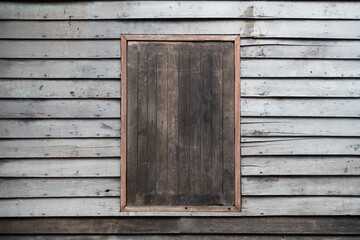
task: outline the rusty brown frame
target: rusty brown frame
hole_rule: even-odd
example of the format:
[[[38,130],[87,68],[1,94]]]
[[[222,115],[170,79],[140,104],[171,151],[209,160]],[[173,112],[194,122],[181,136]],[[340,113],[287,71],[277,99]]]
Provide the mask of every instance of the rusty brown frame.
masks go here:
[[[237,212],[241,211],[241,165],[240,160],[241,156],[240,141],[240,57],[240,35],[122,35],[121,40],[121,107],[121,188],[120,211],[135,212]],[[130,207],[126,205],[126,178],[127,150],[126,146],[127,126],[127,62],[127,49],[128,41],[230,41],[234,42],[235,60],[235,206],[132,206]]]

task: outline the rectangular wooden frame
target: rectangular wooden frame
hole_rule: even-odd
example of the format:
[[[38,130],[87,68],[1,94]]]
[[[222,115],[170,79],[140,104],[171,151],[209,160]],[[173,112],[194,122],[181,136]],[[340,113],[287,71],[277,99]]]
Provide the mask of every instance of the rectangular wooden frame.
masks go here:
[[[241,156],[240,141],[240,35],[122,35],[121,40],[121,198],[120,211],[135,212],[237,212],[241,211],[241,169],[240,160]],[[126,205],[126,168],[127,150],[126,146],[127,142],[126,138],[127,134],[127,66],[127,47],[128,41],[230,41],[234,42],[235,60],[235,142],[235,206],[132,206],[130,207]]]

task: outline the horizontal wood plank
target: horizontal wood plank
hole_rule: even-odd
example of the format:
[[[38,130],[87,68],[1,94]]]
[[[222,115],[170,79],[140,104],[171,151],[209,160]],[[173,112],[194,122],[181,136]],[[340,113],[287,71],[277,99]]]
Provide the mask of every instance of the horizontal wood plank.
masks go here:
[[[270,176],[274,175],[277,176],[281,175],[286,176],[302,175],[301,176],[311,175],[326,176],[330,175],[347,176],[355,175],[360,177],[360,157],[330,156],[323,157],[309,156],[296,157],[292,156],[262,157],[243,157],[242,158],[242,176]]]
[[[252,218],[248,217],[240,218],[223,217],[213,218],[194,218],[181,218],[180,221],[181,231],[185,233],[200,234],[251,234],[266,234],[265,239],[271,239],[271,235],[276,234],[300,234],[307,240],[309,236],[305,236],[303,235],[316,234],[337,234],[341,235],[346,234],[356,234],[359,230],[360,220],[356,217],[260,217]],[[326,239],[324,235],[318,239]],[[286,236],[284,239],[288,239]]]
[[[350,2],[346,2],[334,4],[330,1],[319,2],[317,1],[306,3],[308,2],[266,1],[249,1],[245,2],[227,1],[220,3],[209,1],[180,1],[176,3],[169,1],[164,1],[160,4],[155,1],[146,1],[141,3],[129,1],[105,1],[101,2],[91,2],[81,4],[81,11],[78,3],[54,3],[50,5],[45,3],[35,3],[35,4],[11,2],[5,2],[0,4],[0,19],[40,19],[44,20],[51,19],[143,19],[167,19],[190,18],[243,18],[247,19],[292,18],[297,19],[301,18],[320,19],[359,19],[360,8],[356,3]]]
[[[241,132],[241,136],[343,136],[360,137],[360,120],[353,118],[266,118],[244,117],[240,120],[242,125]]]
[[[78,178],[85,177],[120,177],[120,158],[83,158],[79,159],[73,158],[68,159],[4,159],[0,160],[0,177],[19,178],[25,177],[48,178],[57,178],[74,177]]]
[[[74,41],[70,40],[62,41],[64,40],[44,40],[40,41],[36,40],[0,40],[0,58],[57,58],[61,59],[66,58],[66,59],[73,58],[113,58],[120,59],[120,40],[98,40],[94,41],[82,40],[78,40]]]
[[[191,216],[196,216],[196,213],[176,213],[172,214],[166,213],[165,214],[151,212],[147,213],[126,213],[128,212],[119,213],[119,197],[104,197],[102,198],[47,198],[25,199],[4,199],[0,200],[0,217],[7,217],[44,216],[84,216],[130,216],[147,216]],[[359,207],[360,201],[360,197],[289,197],[252,197],[248,196],[242,198],[242,213],[233,213],[233,216],[293,216],[297,215],[308,216],[316,215],[321,216],[330,216],[359,215],[360,211]],[[218,216],[231,216],[231,213],[219,213]],[[210,216],[206,212],[204,216]],[[212,215],[216,216],[216,212]]]
[[[106,197],[102,198],[46,198],[24,199],[0,199],[0,216],[4,217],[39,216],[113,216],[119,214],[120,206],[118,197]]]
[[[346,98],[355,97],[360,97],[360,80],[356,79],[250,79],[242,78],[241,85],[241,95],[244,97],[342,97]]]
[[[272,38],[309,38],[313,39],[317,38],[348,39],[360,39],[360,22],[353,20],[319,20],[315,21],[309,20],[268,20],[264,21],[242,20],[206,20],[202,21],[184,20],[180,21],[144,20],[104,21],[95,20],[93,21],[0,21],[0,39],[95,39],[120,38],[122,34],[239,34],[243,37]]]
[[[202,234],[200,235],[137,235],[30,235],[32,236],[24,235],[3,235],[1,236],[3,240],[66,240],[169,240],[167,239],[174,240],[357,240],[359,236],[300,236],[270,235],[272,236],[250,235],[211,235]]]
[[[351,41],[311,40],[297,40],[269,39],[241,39],[241,57],[244,58],[304,58],[309,59],[313,58],[320,59],[330,59],[334,58],[339,59],[360,59],[360,43],[357,41]]]
[[[120,60],[114,60],[112,60],[0,60],[0,66],[1,78],[96,78],[94,79],[103,78],[120,78]]]
[[[120,178],[83,178],[79,179],[75,178],[59,179],[60,178],[52,179],[26,178],[18,179],[0,178],[0,198],[39,198],[62,197],[97,197],[116,196],[120,197]]]
[[[342,177],[295,177],[244,177],[242,180],[242,195],[245,196],[304,196],[308,195],[317,196],[360,196],[360,190],[358,186],[360,186],[360,177],[348,177],[350,176]]]
[[[108,99],[106,100],[0,100],[0,118],[106,118],[110,117],[115,118],[120,118],[120,100],[112,100]]]
[[[241,116],[251,116],[258,117],[262,116],[271,117],[360,117],[360,99],[311,99],[267,98],[263,98],[259,99],[255,98],[243,98],[241,101]]]
[[[353,215],[355,216],[360,214],[360,197],[244,197],[242,203],[242,211],[244,215],[259,216],[301,215],[303,216],[310,215],[319,215],[317,216],[326,215]]]
[[[241,39],[241,58],[299,58],[334,59],[360,59],[360,43],[356,41],[311,40],[299,40],[267,39],[245,39]],[[0,58],[45,58],[67,59],[76,58],[111,58],[120,59],[120,39],[118,40],[27,40],[0,40]]]
[[[48,158],[52,157],[57,158],[63,157],[67,158],[82,157],[120,157],[120,139],[42,139],[40,140],[28,139],[26,140],[0,140],[0,150],[2,158]]]
[[[261,137],[245,137],[241,139],[242,143],[241,145],[242,155],[312,155],[360,155],[360,144],[359,138],[336,138],[332,137],[324,138],[318,137],[314,138],[304,137],[269,137],[265,138]]]
[[[324,78],[333,77],[360,77],[360,72],[356,69],[360,69],[360,61],[352,60],[303,60],[257,59],[247,59],[241,61],[241,76],[244,77],[310,77],[320,77]]]
[[[120,60],[0,60],[0,70],[2,73],[2,78],[91,78],[95,79],[100,78],[120,78]],[[263,59],[246,59],[241,61],[241,77],[248,77],[336,77],[360,77],[360,73],[356,70],[360,67],[359,61],[351,60],[297,60]]]
[[[95,119],[79,120],[66,119],[62,120],[55,120],[51,119],[41,120],[31,120],[28,119],[24,120],[0,120],[0,138],[80,138],[103,137],[120,137],[120,120],[108,120],[104,119],[100,120]]]
[[[0,82],[0,98],[120,98],[120,94],[121,90],[120,85],[121,85],[120,80],[72,80],[60,79],[56,80],[52,79],[46,80],[24,79],[2,79]]]

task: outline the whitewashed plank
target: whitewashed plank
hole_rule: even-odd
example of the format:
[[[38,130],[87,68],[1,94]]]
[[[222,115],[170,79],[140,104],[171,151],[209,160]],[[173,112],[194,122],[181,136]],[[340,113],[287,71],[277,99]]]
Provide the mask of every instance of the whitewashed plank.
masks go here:
[[[301,60],[267,59],[245,59],[241,61],[241,76],[244,77],[360,77],[360,61],[354,60]]]
[[[40,41],[36,40],[0,40],[0,58],[68,58],[113,58],[120,59],[120,40],[98,40],[94,41],[82,40],[65,40],[67,41],[59,40],[44,40]]]
[[[259,118],[243,117],[241,120],[241,135],[244,136],[345,136],[360,137],[360,122],[358,119],[350,118]]]
[[[267,137],[268,138],[260,137],[243,137],[241,145],[242,155],[360,155],[360,138],[330,138],[318,137],[314,138],[306,137]]]
[[[118,196],[109,198],[51,198],[29,199],[6,199],[0,200],[0,217],[43,216],[209,216],[209,213],[173,213],[169,212],[161,213],[148,212],[146,213],[138,212],[140,213],[119,212],[120,205]],[[270,216],[293,215],[317,215],[321,216],[330,215],[360,215],[360,197],[244,197],[242,201],[243,205],[241,213],[213,213],[212,216]]]
[[[340,39],[360,39],[360,22],[353,20],[268,20],[264,21],[240,20],[206,20],[202,21],[184,20],[180,21],[146,20],[103,21],[102,21],[0,21],[0,39],[7,39],[94,39],[119,38],[123,34],[239,34],[243,37],[274,38],[309,38],[314,39],[319,38],[323,39],[327,38]]]
[[[360,215],[360,197],[244,197],[242,201],[242,211],[244,215],[253,216],[265,216],[298,215]]]
[[[120,139],[54,139],[48,140],[42,139],[40,140],[28,139],[26,140],[0,140],[0,150],[2,158],[47,158],[52,157],[57,158],[64,157],[68,158],[81,157],[120,157]]]
[[[335,157],[331,156],[322,157],[310,156],[312,157],[306,156],[299,157],[289,156],[283,157],[279,156],[275,157],[270,156],[268,157],[247,157],[245,156],[241,158],[242,164],[242,176],[269,176],[273,175],[277,176],[280,175],[287,176],[302,175],[300,176],[313,175],[325,176],[332,175],[347,176],[353,175],[360,176],[360,157],[351,157],[339,156]]]
[[[360,177],[348,177],[350,176],[342,177],[295,177],[246,177],[242,178],[242,183],[241,187],[243,196],[304,196],[308,195],[319,196],[360,196]]]
[[[0,100],[0,118],[102,118],[113,117],[120,118],[120,100],[114,100],[110,99],[104,100],[97,100]]]
[[[51,119],[47,120],[30,120],[0,120],[0,138],[83,138],[106,137],[120,137],[120,120],[108,120],[104,119],[100,120],[95,119],[79,120],[55,120]]]
[[[241,58],[332,58],[355,59],[360,58],[360,43],[356,41],[307,40],[257,39],[241,39]],[[29,40],[0,40],[0,58],[91,58],[120,58],[120,40]]]
[[[120,177],[120,158],[84,158],[80,159],[72,158],[68,159],[4,159],[0,160],[0,177],[12,177],[16,178],[25,177],[44,177],[48,178],[55,177],[77,177],[75,178],[84,177]]]
[[[343,2],[335,4],[330,1],[319,2],[319,1],[310,2],[266,1],[222,1],[221,3],[212,1],[180,1],[176,2],[168,1],[162,1],[160,5],[157,1],[103,1],[101,2],[89,2],[85,4],[81,4],[81,11],[78,3],[54,3],[50,5],[46,3],[30,3],[4,2],[0,4],[0,19],[40,19],[44,20],[51,19],[150,19],[204,18],[248,18],[252,19],[271,18],[290,18],[337,19],[359,19],[360,6],[353,2]]]
[[[241,57],[244,58],[313,58],[320,59],[318,58],[331,59],[335,58],[338,59],[360,59],[360,42],[356,41],[348,41],[340,40],[342,41],[319,40],[298,40],[266,39],[241,39]]]
[[[58,80],[39,80],[29,79],[25,80],[17,79],[4,79],[0,81],[0,98],[120,98],[121,86],[120,80],[68,80],[64,79]]]
[[[0,198],[38,198],[61,197],[97,197],[116,196],[120,196],[120,178],[84,178],[50,179],[31,179],[27,178],[23,179],[18,179],[0,178]]]
[[[0,60],[0,72],[2,78],[120,78],[120,60],[117,60],[112,60]]]
[[[250,79],[242,78],[241,83],[241,95],[244,97],[360,97],[360,80],[356,79]]]
[[[296,117],[360,117],[360,99],[292,99],[286,98],[282,99],[270,98],[243,98],[241,101],[241,116],[280,116],[285,117],[289,116]]]
[[[29,199],[4,199],[0,200],[0,216],[3,217],[38,216],[111,216],[115,216],[119,214],[120,208],[120,197],[105,197],[103,198],[51,198]]]

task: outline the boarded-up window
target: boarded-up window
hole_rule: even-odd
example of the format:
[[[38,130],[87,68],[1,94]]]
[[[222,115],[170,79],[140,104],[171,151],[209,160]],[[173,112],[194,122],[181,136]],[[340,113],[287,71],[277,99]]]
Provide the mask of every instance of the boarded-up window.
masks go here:
[[[144,211],[148,210],[191,211],[199,210],[210,211],[232,211],[239,210],[238,204],[240,196],[239,183],[240,169],[235,145],[237,121],[235,104],[239,104],[236,100],[239,81],[235,81],[236,69],[235,59],[236,54],[234,37],[223,38],[219,37],[201,39],[197,38],[184,40],[173,37],[159,39],[149,36],[129,36],[123,39],[123,76],[123,90],[127,93],[123,94],[122,135],[123,140],[122,149],[122,210]]]

